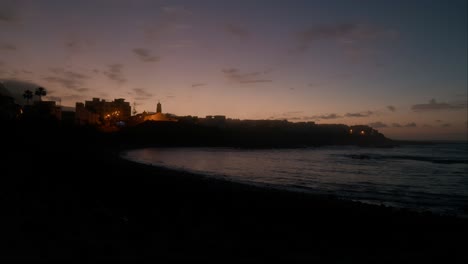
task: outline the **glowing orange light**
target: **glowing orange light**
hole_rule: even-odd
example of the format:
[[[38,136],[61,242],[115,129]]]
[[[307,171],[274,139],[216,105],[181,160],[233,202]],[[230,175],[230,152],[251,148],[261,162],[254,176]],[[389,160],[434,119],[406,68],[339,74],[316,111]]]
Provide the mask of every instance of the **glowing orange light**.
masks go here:
[[[361,130],[360,133],[361,135],[365,135],[365,131],[363,130]]]
[[[350,129],[349,132],[351,135],[353,133],[353,129]]]

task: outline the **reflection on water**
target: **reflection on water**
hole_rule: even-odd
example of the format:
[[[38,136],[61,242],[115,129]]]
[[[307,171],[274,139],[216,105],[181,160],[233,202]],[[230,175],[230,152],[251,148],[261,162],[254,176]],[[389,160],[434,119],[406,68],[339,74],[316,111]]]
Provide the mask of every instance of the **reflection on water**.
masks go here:
[[[370,203],[382,204],[421,210],[430,210],[435,212],[467,216],[468,194],[468,149],[466,144],[443,144],[423,146],[408,146],[390,149],[385,149],[350,147],[331,147],[300,149],[243,150],[226,148],[198,148],[142,149],[130,151],[123,154],[125,158],[138,162],[193,172],[240,182],[259,184],[299,191],[309,191],[317,193],[330,194],[349,199]]]

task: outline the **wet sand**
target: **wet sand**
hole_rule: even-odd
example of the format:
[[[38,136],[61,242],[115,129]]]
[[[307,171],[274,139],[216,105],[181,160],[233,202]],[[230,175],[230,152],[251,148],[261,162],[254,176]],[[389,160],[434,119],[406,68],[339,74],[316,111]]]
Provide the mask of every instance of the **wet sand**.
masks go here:
[[[100,260],[125,261],[195,261],[240,262],[289,261],[346,263],[353,262],[392,263],[413,262],[467,263],[468,233],[468,219],[417,213],[404,210],[340,200],[330,197],[267,189],[219,180],[130,162],[119,158],[119,146],[110,148],[91,144],[74,143],[74,138],[69,138],[59,144],[23,143],[7,147],[2,154],[1,201],[2,209],[2,239],[6,245],[1,250],[0,258],[4,260],[54,260],[84,262]]]

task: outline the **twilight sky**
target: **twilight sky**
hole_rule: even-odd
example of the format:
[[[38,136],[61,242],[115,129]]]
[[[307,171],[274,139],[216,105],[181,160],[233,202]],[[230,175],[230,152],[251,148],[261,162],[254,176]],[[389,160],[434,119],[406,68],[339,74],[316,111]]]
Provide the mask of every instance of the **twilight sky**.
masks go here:
[[[76,102],[98,97],[108,100],[123,98],[136,105],[137,111],[155,111],[158,99],[163,105],[163,111],[179,115],[204,115],[221,114],[231,118],[252,119],[287,119],[291,121],[313,121],[321,123],[368,124],[394,139],[467,139],[467,0],[382,1],[378,0],[334,1],[291,0],[181,1],[120,1],[0,0],[0,79],[12,94],[21,94],[29,83],[45,87],[49,93],[48,100],[60,100],[63,106],[74,106]]]

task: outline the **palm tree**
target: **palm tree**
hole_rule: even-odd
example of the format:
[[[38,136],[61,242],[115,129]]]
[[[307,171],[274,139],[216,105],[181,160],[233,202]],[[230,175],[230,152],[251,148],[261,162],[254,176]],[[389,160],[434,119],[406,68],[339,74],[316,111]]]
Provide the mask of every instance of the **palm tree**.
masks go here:
[[[38,87],[35,92],[35,95],[39,96],[39,101],[42,101],[42,96],[46,96],[47,94],[46,90],[42,87]]]
[[[30,90],[25,90],[23,94],[23,98],[27,100],[27,104],[29,105],[29,101],[31,100],[33,96],[33,92]]]

